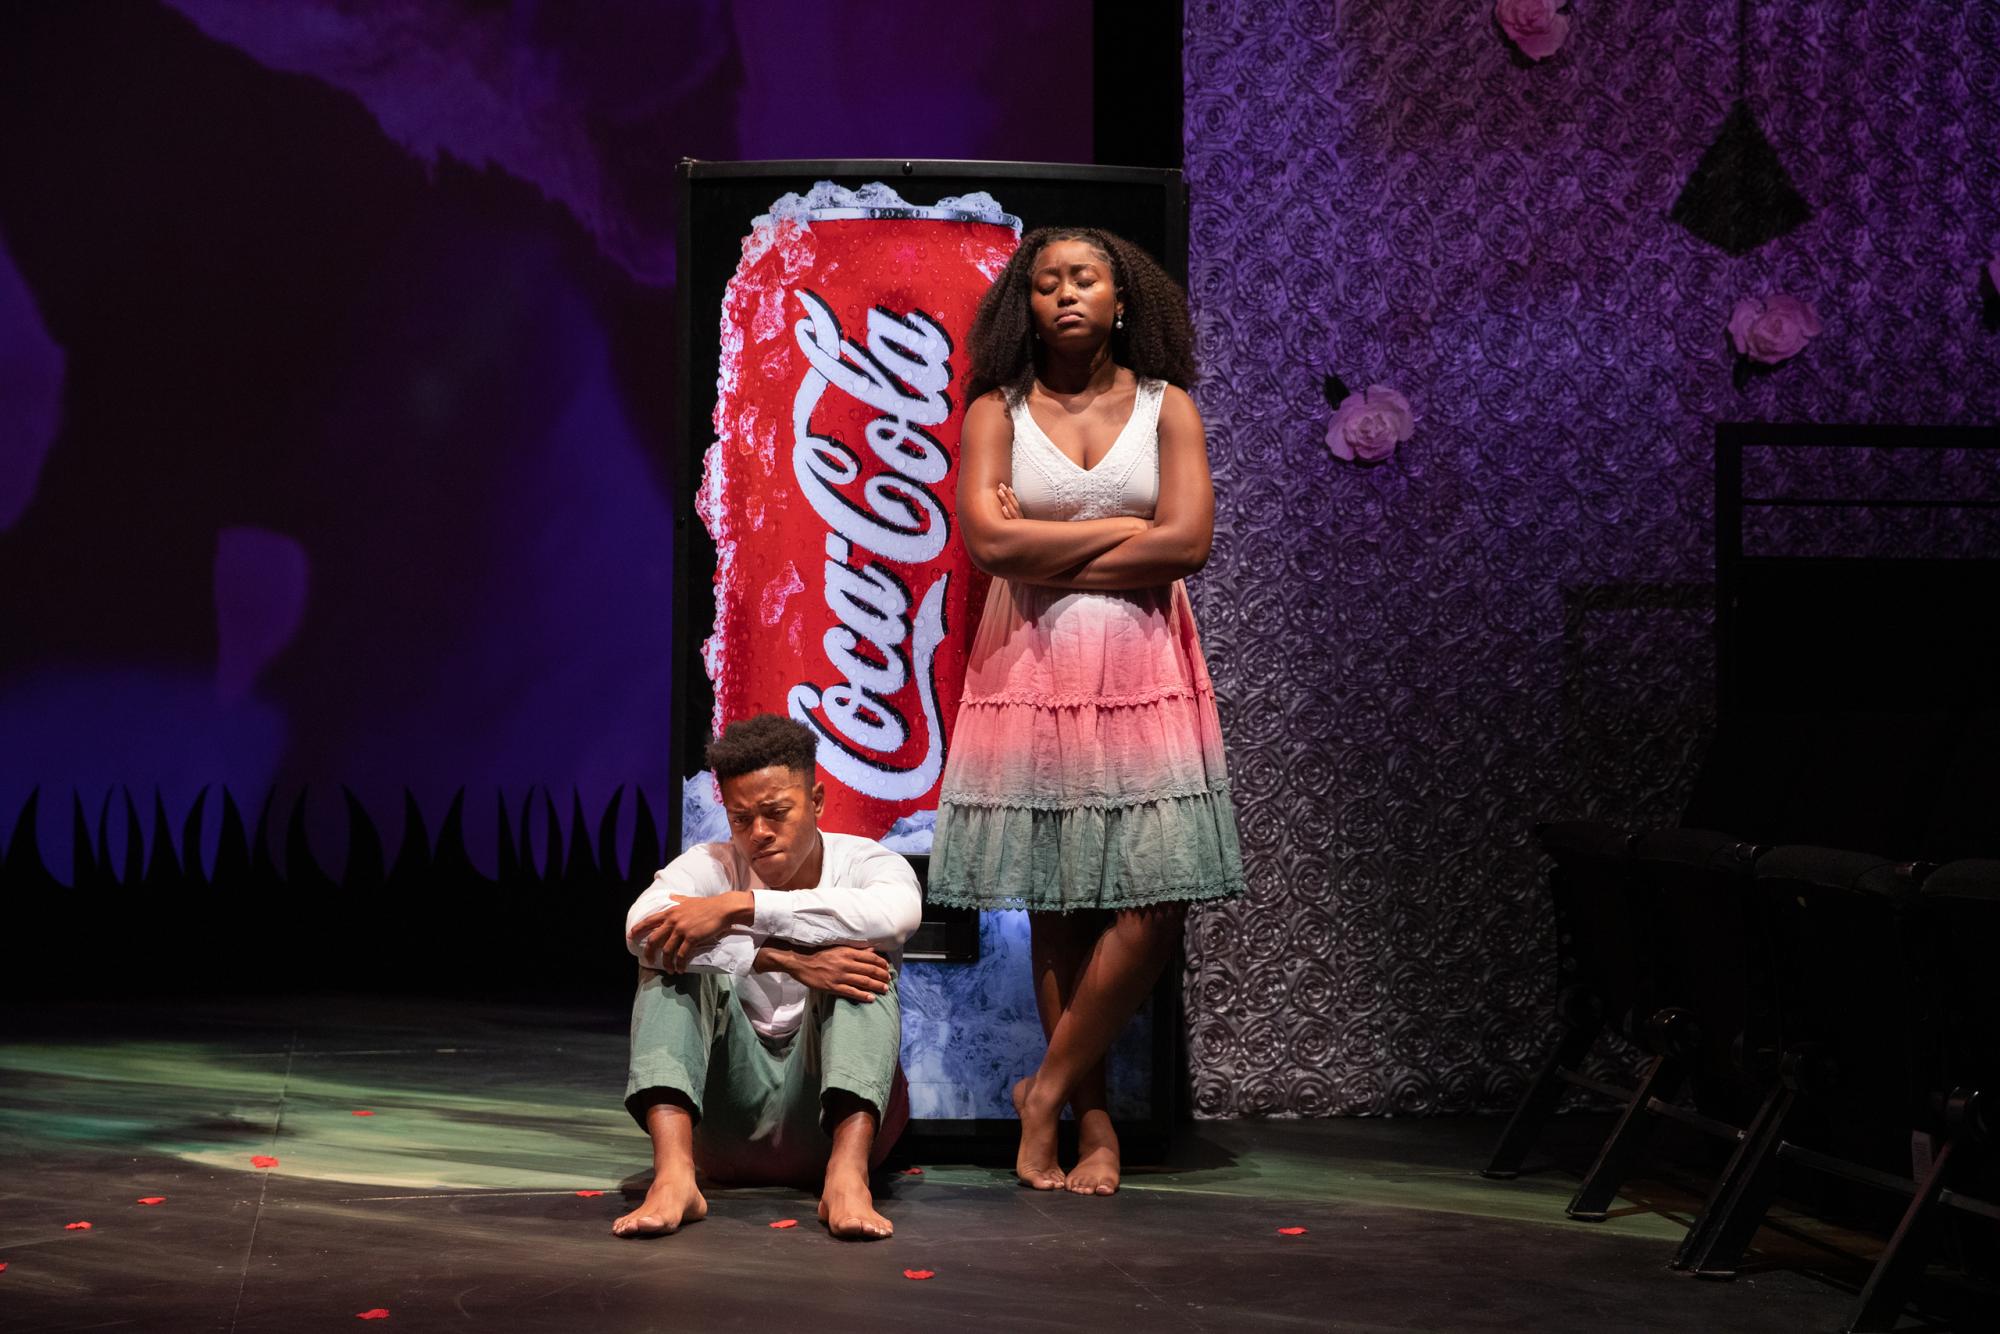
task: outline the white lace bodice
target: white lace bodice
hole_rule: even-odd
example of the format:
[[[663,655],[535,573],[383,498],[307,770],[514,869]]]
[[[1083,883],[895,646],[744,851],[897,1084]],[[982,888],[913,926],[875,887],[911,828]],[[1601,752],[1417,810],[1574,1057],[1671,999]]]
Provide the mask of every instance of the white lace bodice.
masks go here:
[[[1031,416],[1025,398],[1010,406],[1013,435],[1010,484],[1027,519],[1078,520],[1120,516],[1153,517],[1157,505],[1159,488],[1158,420],[1166,382],[1141,378],[1136,391],[1132,414],[1109,450],[1088,470],[1064,455]]]

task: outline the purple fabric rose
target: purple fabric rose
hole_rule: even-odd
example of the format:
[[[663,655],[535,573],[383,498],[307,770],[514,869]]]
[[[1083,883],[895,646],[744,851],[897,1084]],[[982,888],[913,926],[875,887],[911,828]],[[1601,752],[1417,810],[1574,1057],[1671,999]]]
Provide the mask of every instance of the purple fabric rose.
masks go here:
[[[1753,361],[1768,365],[1780,364],[1802,350],[1808,340],[1821,332],[1821,322],[1813,306],[1800,299],[1784,293],[1762,298],[1743,298],[1736,304],[1728,326],[1730,337],[1737,352]]]
[[[1326,434],[1327,446],[1335,456],[1348,461],[1378,462],[1388,457],[1399,442],[1410,438],[1414,429],[1411,406],[1403,395],[1386,386],[1375,385],[1362,392],[1348,395],[1336,409]]]
[[[1505,35],[1531,60],[1541,60],[1557,51],[1566,40],[1570,23],[1569,16],[1559,12],[1566,0],[1496,0],[1495,16]]]

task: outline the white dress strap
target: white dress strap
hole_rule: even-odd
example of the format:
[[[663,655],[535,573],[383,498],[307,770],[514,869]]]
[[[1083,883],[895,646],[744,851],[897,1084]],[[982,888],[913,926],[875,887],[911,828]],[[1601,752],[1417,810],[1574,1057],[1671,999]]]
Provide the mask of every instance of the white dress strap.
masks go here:
[[[1030,412],[1025,397],[1010,403],[1010,419],[1013,426],[1012,475],[1010,482],[1027,518],[1069,520],[1121,516],[1152,517],[1158,499],[1158,421],[1166,387],[1163,381],[1142,379],[1137,386],[1131,415],[1108,451],[1088,470],[1059,450]]]

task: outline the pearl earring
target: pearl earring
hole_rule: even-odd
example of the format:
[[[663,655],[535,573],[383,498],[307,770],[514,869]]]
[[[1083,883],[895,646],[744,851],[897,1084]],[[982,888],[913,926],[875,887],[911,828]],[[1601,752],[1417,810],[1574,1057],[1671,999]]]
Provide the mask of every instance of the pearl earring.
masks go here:
[[[1124,327],[1124,320],[1121,312],[1116,315],[1114,322],[1114,329],[1122,331]]]

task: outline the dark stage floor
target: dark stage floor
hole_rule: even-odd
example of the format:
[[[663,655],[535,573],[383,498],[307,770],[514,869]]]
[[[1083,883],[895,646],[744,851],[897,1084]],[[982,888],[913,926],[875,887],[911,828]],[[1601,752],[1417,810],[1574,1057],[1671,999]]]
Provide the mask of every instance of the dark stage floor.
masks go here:
[[[773,1189],[711,1191],[711,1218],[669,1239],[619,1242],[606,1230],[648,1165],[644,1142],[619,1107],[624,1058],[623,1016],[614,1013],[445,1002],[260,1002],[9,1008],[0,1048],[0,1330],[297,1330],[351,1328],[358,1313],[387,1309],[379,1327],[527,1330],[1340,1330],[1816,1330],[1836,1328],[1875,1243],[1792,1220],[1761,1238],[1766,1267],[1726,1285],[1688,1280],[1664,1268],[1692,1199],[1656,1185],[1599,1226],[1562,1220],[1574,1175],[1553,1165],[1503,1184],[1473,1174],[1500,1127],[1492,1120],[1211,1123],[1189,1128],[1168,1167],[1133,1172],[1120,1196],[1106,1200],[1028,1193],[997,1169],[927,1162],[922,1175],[889,1177],[886,1208],[898,1235],[877,1244],[835,1243],[814,1222],[810,1195]],[[1570,1118],[1553,1159],[1583,1159],[1602,1123]]]

